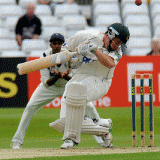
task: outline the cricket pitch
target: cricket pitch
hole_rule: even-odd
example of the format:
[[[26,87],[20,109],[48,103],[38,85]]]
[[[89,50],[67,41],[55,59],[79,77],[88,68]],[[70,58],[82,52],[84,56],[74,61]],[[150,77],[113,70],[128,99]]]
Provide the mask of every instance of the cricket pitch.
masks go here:
[[[0,149],[0,159],[7,159],[24,158],[28,158],[45,157],[62,156],[69,156],[86,155],[100,155],[107,154],[124,153],[133,153],[150,152],[156,152],[160,151],[160,148],[158,147],[145,147],[125,148],[118,148],[114,147],[116,148],[94,148],[87,149],[89,148],[83,149],[68,149],[64,150],[60,149],[23,149],[16,150],[10,149]]]

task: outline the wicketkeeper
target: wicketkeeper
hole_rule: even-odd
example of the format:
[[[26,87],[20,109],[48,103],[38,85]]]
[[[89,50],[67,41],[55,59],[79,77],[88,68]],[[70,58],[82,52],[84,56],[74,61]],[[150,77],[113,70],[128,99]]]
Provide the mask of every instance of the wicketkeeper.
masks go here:
[[[68,62],[66,62],[59,65],[57,65],[53,67],[47,68],[40,70],[41,78],[41,82],[36,89],[32,95],[24,111],[20,122],[17,130],[12,140],[13,142],[12,149],[18,149],[22,148],[23,141],[27,130],[31,120],[34,114],[36,113],[51,101],[59,96],[62,96],[66,82],[70,79]],[[43,53],[41,57],[44,57],[63,51],[61,48],[63,44],[65,41],[64,36],[58,33],[56,33],[51,36],[50,41],[50,48]]]

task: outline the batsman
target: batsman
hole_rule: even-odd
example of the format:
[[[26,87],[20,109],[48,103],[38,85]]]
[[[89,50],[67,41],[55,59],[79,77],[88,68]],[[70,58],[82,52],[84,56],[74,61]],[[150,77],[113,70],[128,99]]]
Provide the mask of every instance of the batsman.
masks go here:
[[[51,127],[56,129],[64,134],[63,139],[64,142],[61,146],[62,149],[72,148],[76,146],[80,143],[80,137],[81,133],[95,135],[103,141],[105,145],[109,147],[112,143],[112,135],[109,129],[102,125],[93,125],[100,123],[100,119],[97,118],[97,120],[94,124],[90,119],[85,118],[85,107],[87,103],[97,100],[103,97],[108,91],[110,87],[115,68],[119,61],[122,56],[121,46],[126,44],[129,39],[130,35],[128,28],[124,25],[120,23],[115,23],[110,25],[105,33],[99,31],[91,30],[86,30],[77,32],[73,37],[69,38],[65,46],[69,51],[73,52],[76,48],[79,55],[72,58],[70,62],[70,65],[73,70],[73,75],[70,81],[67,82],[63,96],[63,102],[64,104],[61,110],[61,114],[60,118],[54,122],[50,123]],[[89,115],[86,116],[90,118]]]

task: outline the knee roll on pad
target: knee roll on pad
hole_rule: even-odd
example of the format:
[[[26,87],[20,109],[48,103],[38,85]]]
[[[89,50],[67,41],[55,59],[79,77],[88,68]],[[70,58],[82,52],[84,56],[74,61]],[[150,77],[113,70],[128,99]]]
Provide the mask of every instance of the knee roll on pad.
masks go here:
[[[79,83],[75,82],[72,83],[67,86],[66,97],[66,103],[70,106],[77,107],[84,106],[86,103],[86,87]]]

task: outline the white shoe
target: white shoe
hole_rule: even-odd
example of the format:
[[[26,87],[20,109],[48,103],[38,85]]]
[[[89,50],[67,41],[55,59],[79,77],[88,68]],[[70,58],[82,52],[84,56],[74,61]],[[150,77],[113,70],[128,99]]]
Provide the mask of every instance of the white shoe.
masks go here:
[[[113,123],[112,125],[112,120],[109,118],[110,119],[106,119],[100,118],[96,124],[97,124],[103,127],[109,128],[110,132],[109,133],[105,135],[103,136],[94,136],[94,137],[96,140],[99,146],[102,147],[108,148],[109,146],[109,148],[113,148],[114,146],[112,143],[113,138],[111,133],[110,133],[112,131]]]
[[[107,146],[103,143],[99,143],[97,144],[101,147],[108,148],[114,148],[114,146],[111,142],[110,146]]]
[[[111,146],[110,144],[109,148],[114,148],[114,146],[111,142]]]
[[[66,140],[65,139],[64,144],[61,145],[61,149],[73,148],[79,144],[76,143],[72,140]]]
[[[108,144],[107,146],[102,138],[102,136],[97,136],[95,135],[93,136],[100,147],[105,147],[106,148],[110,147],[108,148],[113,148],[115,146],[111,143],[108,147]]]
[[[11,144],[13,150],[14,149],[22,149],[22,144],[19,143],[19,142],[15,142]]]
[[[102,137],[102,138],[104,142],[103,147],[107,147],[105,148],[113,146],[114,147],[112,143],[113,139],[113,137],[111,133],[109,131],[109,133],[103,136]]]

